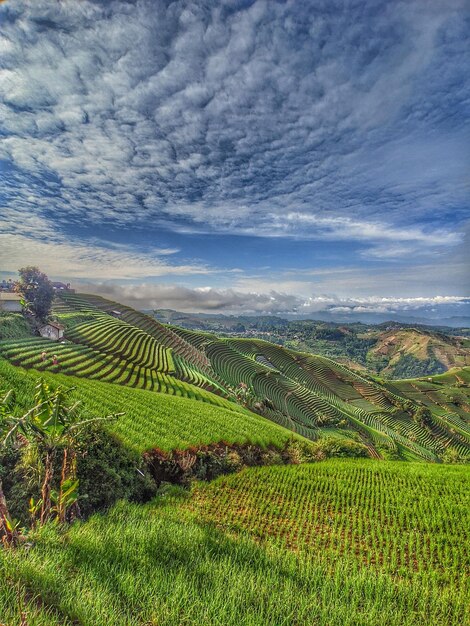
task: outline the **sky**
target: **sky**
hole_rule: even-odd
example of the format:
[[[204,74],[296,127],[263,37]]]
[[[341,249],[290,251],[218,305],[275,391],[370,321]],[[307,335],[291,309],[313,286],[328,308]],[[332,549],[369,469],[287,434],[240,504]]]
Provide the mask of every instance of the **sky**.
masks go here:
[[[234,0],[219,1],[7,0],[0,5],[0,277],[11,277],[21,265],[35,264],[55,279],[144,308],[172,308],[189,311],[288,313],[307,315],[326,310],[344,313],[444,311],[454,315],[470,314],[470,5],[467,0],[297,0],[289,2]]]

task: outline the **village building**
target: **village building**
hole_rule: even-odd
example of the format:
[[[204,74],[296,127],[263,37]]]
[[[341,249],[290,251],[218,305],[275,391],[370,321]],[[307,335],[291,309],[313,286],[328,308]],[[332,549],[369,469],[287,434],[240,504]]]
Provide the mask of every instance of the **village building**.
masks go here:
[[[20,294],[9,292],[5,292],[1,291],[0,294],[0,311],[21,312],[22,308],[21,301],[23,298]]]
[[[12,279],[7,280],[9,281],[5,280],[0,281],[0,291],[8,291],[13,292],[15,284]]]
[[[52,282],[52,286],[55,291],[68,291],[66,292],[74,293],[75,291],[76,290],[72,289],[70,283],[64,284],[66,283],[58,282]]]
[[[63,326],[57,322],[48,322],[39,329],[39,332],[42,337],[57,341],[63,338],[64,334],[64,326]]]

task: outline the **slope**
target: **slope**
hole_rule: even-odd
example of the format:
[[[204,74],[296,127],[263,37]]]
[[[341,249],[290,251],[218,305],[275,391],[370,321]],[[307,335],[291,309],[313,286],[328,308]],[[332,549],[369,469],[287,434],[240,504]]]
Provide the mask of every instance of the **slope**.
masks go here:
[[[34,541],[16,550],[0,551],[0,611],[4,622],[20,623],[20,605],[29,623],[38,626],[105,626],[220,624],[227,626],[266,626],[327,624],[331,626],[429,626],[436,624],[455,626],[467,623],[468,574],[463,539],[469,529],[468,468],[334,460],[305,466],[278,467],[249,470],[197,487],[193,495],[166,490],[157,500],[143,507],[122,502],[106,515],[97,515],[64,531],[53,525],[34,535]]]
[[[0,391],[14,388],[19,414],[32,406],[35,386],[39,377],[43,377],[53,386],[62,385],[67,388],[75,387],[74,397],[82,403],[85,413],[92,415],[124,413],[117,421],[105,423],[104,427],[120,440],[124,445],[139,454],[156,447],[167,451],[222,441],[229,443],[250,443],[262,446],[274,445],[282,448],[291,435],[288,431],[233,403],[214,397],[218,404],[212,402],[212,394],[199,390],[198,400],[130,388],[87,379],[14,367],[5,360],[0,359]]]
[[[168,393],[214,404],[235,400],[259,415],[311,439],[317,439],[325,429],[339,436],[353,437],[367,444],[372,455],[381,458],[423,459],[435,462],[447,457],[470,458],[470,388],[466,382],[425,383],[432,387],[437,383],[445,396],[422,395],[418,383],[391,385],[353,371],[327,358],[284,348],[259,339],[220,338],[215,335],[165,325],[129,307],[96,296],[63,293],[56,303],[53,311],[66,325],[66,342],[53,345],[59,363],[41,354],[51,345],[39,339],[0,343],[0,354],[15,364],[55,373],[59,372],[147,390]],[[450,394],[456,390],[455,385],[459,385],[458,406]]]

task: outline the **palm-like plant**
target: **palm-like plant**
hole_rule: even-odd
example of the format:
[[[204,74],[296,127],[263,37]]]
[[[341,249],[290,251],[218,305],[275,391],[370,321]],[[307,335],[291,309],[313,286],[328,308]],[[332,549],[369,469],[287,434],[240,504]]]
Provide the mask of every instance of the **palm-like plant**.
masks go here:
[[[5,544],[10,545],[16,542],[17,536],[17,532],[13,523],[12,522],[4,492],[1,477],[0,480],[0,538]],[[10,412],[14,403],[14,394],[11,389],[0,401],[0,429],[5,422],[5,418]]]
[[[117,418],[118,414],[102,417],[83,418],[80,409],[80,402],[69,403],[69,395],[75,388],[66,389],[59,387],[53,391],[44,380],[40,379],[36,387],[35,398],[35,405],[20,418],[9,413],[4,420],[9,427],[4,438],[4,445],[15,439],[18,435],[22,435],[30,445],[35,445],[40,452],[43,463],[43,470],[40,503],[36,503],[33,507],[35,511],[40,510],[40,525],[46,523],[51,518],[52,492],[55,460],[58,452],[62,451],[62,467],[59,494],[55,495],[57,519],[64,522],[66,510],[76,499],[78,484],[76,477],[75,449],[82,433],[91,423]]]

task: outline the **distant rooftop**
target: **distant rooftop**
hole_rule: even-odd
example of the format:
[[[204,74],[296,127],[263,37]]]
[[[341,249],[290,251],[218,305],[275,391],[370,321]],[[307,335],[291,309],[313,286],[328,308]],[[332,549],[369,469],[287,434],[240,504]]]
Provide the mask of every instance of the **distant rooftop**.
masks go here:
[[[0,290],[0,300],[3,301],[19,301],[23,299],[23,296],[17,293],[11,292],[1,292]]]

